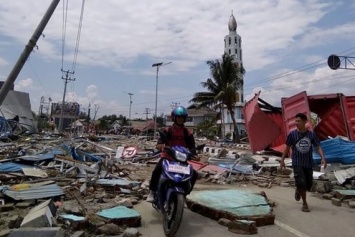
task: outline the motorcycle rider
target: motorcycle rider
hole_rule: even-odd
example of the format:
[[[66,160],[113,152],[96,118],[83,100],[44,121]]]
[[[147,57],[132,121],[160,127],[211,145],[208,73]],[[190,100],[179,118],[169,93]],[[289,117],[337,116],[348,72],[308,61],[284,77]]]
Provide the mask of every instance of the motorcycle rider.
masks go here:
[[[171,147],[174,146],[183,146],[189,149],[193,154],[195,160],[198,160],[196,152],[195,140],[193,134],[186,128],[184,124],[188,115],[187,111],[183,106],[178,106],[172,110],[171,114],[171,118],[173,122],[173,125],[164,129],[163,133],[160,134],[160,137],[157,142],[156,148],[162,151],[160,159],[152,173],[149,187],[150,191],[148,196],[146,200],[148,202],[153,202],[154,200],[160,177],[163,167],[163,159],[169,158],[167,154],[164,151],[164,147],[167,146]],[[190,193],[198,177],[198,173],[194,170],[190,181],[191,187],[189,191]]]

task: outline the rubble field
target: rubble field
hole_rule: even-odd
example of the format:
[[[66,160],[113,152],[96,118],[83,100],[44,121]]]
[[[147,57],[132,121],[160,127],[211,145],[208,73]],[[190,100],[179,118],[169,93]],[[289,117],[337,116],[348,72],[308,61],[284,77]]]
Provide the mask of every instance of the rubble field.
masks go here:
[[[154,150],[156,141],[137,136],[129,138],[115,135],[105,136],[98,140],[86,137],[73,138],[62,134],[44,136],[36,135],[21,137],[17,140],[0,143],[0,236],[74,236],[108,236],[112,235],[131,236],[139,236],[138,228],[141,223],[141,216],[133,207],[146,199],[148,192],[149,178],[160,156]],[[258,225],[273,224],[274,216],[272,210],[276,204],[262,194],[269,211],[262,216],[251,213],[252,218],[244,215],[239,216],[232,213],[233,202],[223,210],[209,201],[210,207],[202,203],[207,192],[199,196],[198,185],[217,184],[227,188],[237,190],[240,185],[254,185],[269,190],[274,186],[293,187],[294,183],[290,160],[285,161],[288,168],[280,171],[279,166],[280,156],[269,152],[251,153],[247,144],[234,145],[204,141],[205,146],[198,156],[200,160],[190,162],[199,175],[195,191],[187,199],[187,205],[191,210],[207,216],[212,213],[222,225],[228,226],[229,230],[236,233],[256,233]],[[314,172],[315,181],[312,189],[320,198],[330,200],[333,205],[355,208],[355,196],[354,165],[330,164],[323,173]]]

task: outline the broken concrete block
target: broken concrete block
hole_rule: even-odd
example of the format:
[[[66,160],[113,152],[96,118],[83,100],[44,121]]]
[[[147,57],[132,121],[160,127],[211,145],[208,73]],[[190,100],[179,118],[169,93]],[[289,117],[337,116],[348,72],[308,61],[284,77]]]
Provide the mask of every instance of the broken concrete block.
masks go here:
[[[231,220],[224,218],[222,218],[218,220],[218,224],[222,225],[227,227],[228,225],[231,221]]]
[[[135,205],[139,203],[139,201],[135,198],[131,198],[129,199],[132,204]]]
[[[315,190],[316,191],[319,193],[327,193],[331,192],[332,188],[332,186],[331,182],[327,181],[322,181],[318,180],[316,183]]]
[[[267,188],[269,184],[267,183],[261,183],[257,185],[261,188]]]
[[[49,200],[44,201],[30,210],[29,213],[38,211],[39,210],[43,208],[48,207],[50,209],[52,216],[55,216],[57,211],[57,208],[52,200],[53,199],[49,199]]]
[[[98,228],[98,232],[99,234],[110,235],[117,235],[121,233],[122,233],[122,232],[121,228],[118,225],[111,223],[104,225]]]
[[[8,217],[8,226],[10,229],[19,228],[23,219],[24,218],[19,217],[21,216],[15,215],[13,217],[12,215],[9,219]]]
[[[85,232],[83,231],[77,231],[73,233],[70,237],[85,237]]]
[[[280,185],[282,187],[290,187],[290,184],[287,182],[281,182]]]
[[[22,209],[26,209],[30,207],[31,205],[31,203],[27,202],[20,202],[22,203],[17,203],[16,206],[17,208]]]
[[[326,193],[322,195],[323,200],[324,199],[331,200],[333,197],[333,195],[328,193]]]
[[[54,203],[50,198],[49,200],[45,201],[42,203],[31,209],[27,215],[26,215],[21,224],[21,227],[52,227],[53,223],[52,219],[56,214],[57,209]]]
[[[52,225],[52,218],[53,216],[49,207],[47,205],[47,207],[40,209],[36,211],[32,212],[31,211],[26,215],[21,224],[21,227],[51,227]]]
[[[124,237],[139,237],[140,234],[138,229],[134,228],[128,228],[124,231],[123,236]]]
[[[15,230],[8,235],[8,237],[25,237],[23,236],[30,237],[64,237],[64,231],[59,227],[51,227],[37,228],[28,227],[24,228],[20,228],[16,230]]]
[[[106,219],[110,222],[119,225],[125,225],[129,227],[136,227],[140,226],[141,222],[141,215],[136,211],[123,206],[117,206],[112,208],[103,210],[97,213],[97,215]]]
[[[342,201],[341,200],[336,198],[332,198],[331,201],[333,205],[337,206],[341,206]]]
[[[255,221],[241,220],[235,220],[237,221],[233,221],[228,224],[228,230],[234,233],[239,234],[257,234],[258,232],[257,226]]]
[[[131,201],[127,199],[124,199],[116,203],[118,204],[118,205],[127,207],[128,208],[133,208],[133,205]]]
[[[217,154],[217,158],[221,158],[226,157],[227,153],[228,155],[228,150],[224,149],[223,149]]]
[[[85,226],[87,222],[86,218],[82,216],[78,216],[71,214],[65,214],[58,216],[57,220],[62,223],[65,224],[67,224],[68,221],[70,223],[70,227],[75,230],[85,228]]]
[[[355,208],[355,201],[349,201],[348,205],[349,205],[350,208]]]
[[[84,215],[84,210],[80,207],[76,201],[67,201],[69,202],[64,202],[63,204],[63,208],[65,212],[66,213],[80,216]]]
[[[0,212],[4,212],[11,211],[14,209],[14,205],[12,203],[8,203],[10,204],[0,205]]]
[[[8,229],[0,231],[0,237],[5,237],[9,236],[9,235],[11,232],[11,230]]]

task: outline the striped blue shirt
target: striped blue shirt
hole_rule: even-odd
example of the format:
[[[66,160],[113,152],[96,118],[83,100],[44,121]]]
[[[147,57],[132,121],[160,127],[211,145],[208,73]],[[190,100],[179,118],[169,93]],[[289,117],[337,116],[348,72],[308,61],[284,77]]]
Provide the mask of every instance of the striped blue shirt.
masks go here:
[[[292,148],[292,156],[291,154],[292,161],[292,165],[295,166],[299,166],[307,168],[312,168],[313,166],[313,149],[312,145],[317,148],[320,144],[320,142],[315,133],[312,131],[307,130],[307,131],[302,133],[297,130],[292,130],[288,135],[286,141],[286,145]]]

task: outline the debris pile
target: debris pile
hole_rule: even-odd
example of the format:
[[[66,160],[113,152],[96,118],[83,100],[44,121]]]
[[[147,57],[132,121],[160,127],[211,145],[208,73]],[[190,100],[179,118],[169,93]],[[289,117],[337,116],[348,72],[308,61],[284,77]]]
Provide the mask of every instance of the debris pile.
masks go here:
[[[142,223],[140,214],[133,207],[146,198],[148,191],[148,182],[155,163],[159,160],[159,154],[154,150],[156,141],[136,136],[129,138],[118,135],[107,136],[103,139],[69,138],[61,135],[51,136],[33,135],[13,142],[2,143],[0,147],[0,220],[1,236],[6,236],[10,233],[24,234],[56,233],[58,237],[70,234],[90,236],[101,235],[117,235],[127,232],[126,236],[139,236],[137,228]],[[287,187],[294,186],[290,160],[286,160],[287,169],[279,170],[279,155],[264,153],[251,154],[248,145],[231,145],[211,143],[198,153],[200,160],[190,162],[199,175],[199,183],[215,183],[229,187],[253,185],[269,189],[276,185]],[[330,164],[325,173],[315,172],[315,183],[313,190],[336,205],[345,205],[354,208],[355,195],[354,166],[350,165]],[[260,225],[257,219],[248,219],[229,218],[228,224],[222,220],[227,216],[221,216],[219,221],[228,227],[234,233],[255,233]],[[188,201],[188,207],[196,211],[198,206]],[[265,199],[269,207],[274,206]]]

